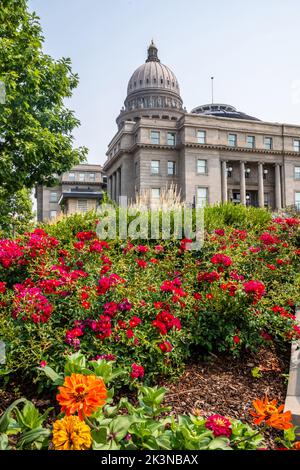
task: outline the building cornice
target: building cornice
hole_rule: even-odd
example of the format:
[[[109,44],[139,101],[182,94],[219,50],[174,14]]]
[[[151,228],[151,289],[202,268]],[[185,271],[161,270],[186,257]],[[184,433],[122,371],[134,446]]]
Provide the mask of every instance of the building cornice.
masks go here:
[[[298,156],[300,159],[300,153],[298,152],[286,150],[271,150],[255,148],[254,149],[245,147],[232,147],[223,145],[209,144],[186,143],[180,145],[179,148],[189,148],[206,149],[215,150],[234,153],[245,153],[256,154],[279,155]]]
[[[175,146],[141,143],[135,143],[134,145],[126,149],[120,149],[111,159],[104,163],[103,170],[106,172],[109,167],[116,162],[121,155],[126,154],[130,154],[134,153],[138,149],[163,150],[173,150],[171,151],[181,150],[185,148],[215,150],[230,153],[257,154],[265,155],[282,156],[289,156],[300,157],[300,153],[298,152],[283,150],[274,150],[260,149],[256,148],[254,149],[243,147],[232,147],[223,145],[209,144],[202,144],[192,143],[178,144]]]

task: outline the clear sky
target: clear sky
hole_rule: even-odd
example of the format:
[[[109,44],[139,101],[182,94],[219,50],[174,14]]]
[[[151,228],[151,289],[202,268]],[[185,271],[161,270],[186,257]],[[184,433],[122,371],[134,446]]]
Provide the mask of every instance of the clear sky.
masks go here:
[[[174,71],[178,79],[184,104],[189,112],[193,107],[211,102],[210,77],[215,76],[215,101],[231,104],[240,110],[264,120],[300,124],[300,0],[84,0],[29,0],[29,7],[40,16],[45,38],[44,50],[55,58],[68,57],[72,58],[73,70],[80,75],[80,83],[71,100],[67,103],[81,121],[81,127],[74,133],[77,145],[86,145],[90,150],[88,160],[92,163],[104,163],[107,145],[117,130],[115,120],[123,104],[129,79],[134,70],[145,61],[147,47],[152,37],[159,49],[159,58]]]

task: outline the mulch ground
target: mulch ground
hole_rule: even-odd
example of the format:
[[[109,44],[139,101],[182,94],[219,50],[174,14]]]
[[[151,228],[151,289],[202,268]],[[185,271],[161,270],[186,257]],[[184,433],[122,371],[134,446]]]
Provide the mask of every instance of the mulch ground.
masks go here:
[[[200,415],[207,417],[212,414],[219,414],[229,417],[239,419],[252,425],[252,418],[249,412],[251,408],[251,402],[257,398],[262,398],[266,395],[270,398],[276,398],[280,403],[284,403],[287,389],[287,375],[289,371],[289,352],[278,355],[275,350],[271,351],[262,349],[259,353],[251,356],[244,360],[239,360],[228,357],[212,355],[207,361],[194,357],[186,366],[185,371],[177,382],[172,383],[166,382],[160,383],[169,390],[165,400],[166,405],[172,406],[174,414],[192,413],[196,408]],[[274,438],[281,434],[276,432],[267,432],[265,436],[268,447],[274,447]],[[261,378],[254,378],[251,371],[256,367],[260,368]]]
[[[187,363],[184,373],[175,381],[160,380],[159,385],[167,388],[168,392],[165,399],[164,405],[173,407],[171,414],[186,414],[191,413],[196,409],[199,414],[206,417],[212,414],[219,414],[252,424],[252,418],[249,412],[251,402],[257,398],[263,398],[266,394],[270,399],[276,398],[279,403],[284,403],[287,386],[287,375],[289,371],[289,362],[290,356],[289,352],[278,354],[274,347],[272,351],[263,349],[258,353],[249,356],[245,359],[234,359],[229,356],[218,356],[211,354],[204,359],[196,355]],[[51,394],[42,398],[34,398],[34,391],[32,387],[27,387],[27,393],[22,392],[12,385],[8,389],[0,391],[0,416],[11,402],[22,395],[31,398],[37,407],[44,409],[53,404],[53,398]],[[268,448],[276,447],[275,439],[281,433],[267,432],[265,436]],[[250,371],[259,366],[261,377],[255,378]],[[133,403],[135,400],[132,395]]]

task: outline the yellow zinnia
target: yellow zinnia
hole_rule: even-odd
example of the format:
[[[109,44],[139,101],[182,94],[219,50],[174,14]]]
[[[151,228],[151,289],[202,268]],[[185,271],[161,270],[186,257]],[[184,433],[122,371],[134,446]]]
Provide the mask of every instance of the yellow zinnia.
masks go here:
[[[87,450],[91,447],[92,441],[90,429],[88,425],[84,422],[80,420],[78,416],[66,416],[62,419],[58,420],[54,422],[53,427],[53,438],[52,440],[55,450]]]

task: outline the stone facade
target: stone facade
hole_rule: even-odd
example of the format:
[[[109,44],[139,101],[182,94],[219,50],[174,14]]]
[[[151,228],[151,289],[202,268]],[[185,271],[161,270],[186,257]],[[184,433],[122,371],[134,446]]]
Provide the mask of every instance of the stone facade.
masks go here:
[[[162,190],[173,183],[180,192],[182,201],[190,205],[212,204],[229,201],[249,205],[279,209],[288,206],[296,206],[300,211],[300,126],[274,123],[264,122],[238,111],[230,105],[212,104],[197,107],[189,113],[181,106],[178,82],[172,72],[172,79],[165,79],[161,70],[154,67],[158,60],[156,47],[152,42],[148,50],[148,58],[144,66],[140,66],[130,79],[125,104],[117,119],[118,131],[108,146],[107,160],[103,168],[108,177],[108,193],[112,199],[118,202],[120,196],[126,196],[133,202],[142,191],[148,191],[150,196],[157,197]],[[165,98],[170,93],[170,100],[176,93],[177,99],[171,107],[165,100],[157,101],[151,106],[144,98],[150,94],[158,97],[163,94]],[[149,65],[153,59],[152,77],[148,75]],[[176,88],[170,89],[171,80]],[[144,104],[134,106],[138,102]]]
[[[37,217],[38,221],[45,221],[54,219],[62,213],[68,215],[78,212],[85,212],[89,210],[96,209],[99,202],[102,198],[103,192],[106,188],[106,178],[103,173],[102,167],[99,165],[81,164],[74,167],[69,171],[59,177],[57,186],[49,188],[50,187],[40,186],[36,188],[37,210]]]

